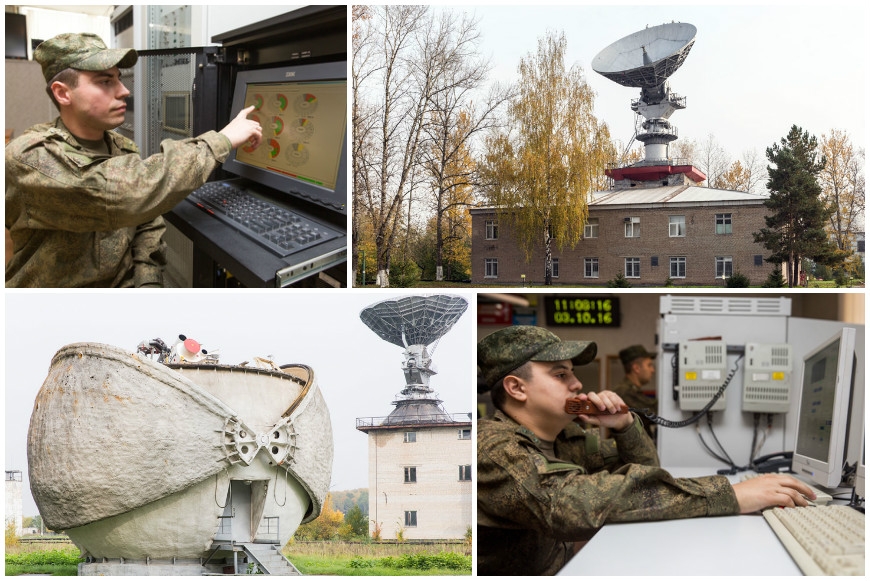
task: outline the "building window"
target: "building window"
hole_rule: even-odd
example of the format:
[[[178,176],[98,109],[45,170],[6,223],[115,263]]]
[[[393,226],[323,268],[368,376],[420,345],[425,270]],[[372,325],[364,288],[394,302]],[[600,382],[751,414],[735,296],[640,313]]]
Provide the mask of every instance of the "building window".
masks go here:
[[[492,258],[485,258],[485,278],[498,278],[498,259]]]
[[[630,217],[624,219],[625,225],[625,237],[628,238],[640,237],[640,217]]]
[[[461,465],[457,468],[459,468],[459,481],[471,481],[471,465]]]
[[[658,256],[652,256],[650,262],[651,267],[658,267],[659,265],[659,261]]]
[[[471,429],[469,428],[463,428],[458,430],[458,436],[460,440],[467,440],[471,439]]]
[[[416,441],[416,432],[405,432],[404,435],[404,443],[415,443]]]
[[[598,238],[599,234],[599,218],[590,218],[587,222],[584,227],[584,233],[583,237],[588,239],[591,238]]]
[[[763,255],[754,255],[754,266],[759,267],[763,265]]]
[[[640,278],[640,258],[634,258],[625,258],[625,278]]]
[[[485,236],[487,240],[494,240],[498,239],[498,222],[494,220],[488,220],[485,222],[486,230],[486,236]]]
[[[686,232],[685,221],[685,216],[669,216],[669,237],[685,237]]]
[[[404,511],[405,519],[404,526],[409,527],[417,527],[417,511]]]
[[[716,234],[732,234],[732,214],[728,213],[729,214],[716,214],[715,217]]]
[[[404,467],[404,483],[417,483],[416,472],[416,467]]]
[[[584,263],[584,278],[599,278],[599,258],[585,258]]]
[[[716,278],[728,278],[732,276],[732,259],[731,255],[726,257],[716,257]]]
[[[670,257],[670,278],[686,278],[686,257]]]
[[[552,258],[551,261],[551,274],[553,278],[558,278],[559,276],[559,259],[557,258]]]

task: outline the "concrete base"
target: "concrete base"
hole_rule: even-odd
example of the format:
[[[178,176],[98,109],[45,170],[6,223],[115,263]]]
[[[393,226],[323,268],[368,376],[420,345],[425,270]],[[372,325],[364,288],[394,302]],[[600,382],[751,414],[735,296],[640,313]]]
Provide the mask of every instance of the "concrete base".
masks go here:
[[[152,560],[147,561],[131,560],[107,560],[106,562],[80,563],[78,569],[78,576],[201,576],[207,573],[206,568],[202,566],[199,560],[187,560],[177,559],[174,563],[170,560]]]

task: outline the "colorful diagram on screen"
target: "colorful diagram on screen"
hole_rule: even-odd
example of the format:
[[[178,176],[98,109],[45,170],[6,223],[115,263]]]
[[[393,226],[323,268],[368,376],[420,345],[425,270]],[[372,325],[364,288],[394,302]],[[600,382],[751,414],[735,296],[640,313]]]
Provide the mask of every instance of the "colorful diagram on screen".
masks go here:
[[[280,136],[284,129],[284,122],[282,118],[278,116],[274,116],[272,119],[272,129],[275,136]]]
[[[298,112],[303,115],[309,115],[315,112],[318,104],[317,97],[313,94],[309,93],[305,93],[298,96],[295,103],[295,107]]]
[[[296,121],[293,126],[299,139],[304,141],[310,139],[314,132],[314,124],[310,119],[302,118]]]
[[[279,142],[275,139],[269,139],[268,144],[271,149],[269,153],[270,158],[274,159],[279,155],[280,151],[280,146]]]
[[[240,146],[236,153],[236,161],[270,172],[329,189],[335,189],[342,164],[346,134],[347,82],[303,82],[293,81],[284,83],[252,83],[247,86],[244,103],[259,108],[247,117],[259,123],[264,131],[260,147],[252,148],[247,144]]]
[[[287,153],[286,157],[291,166],[297,167],[306,164],[309,158],[309,152],[307,147],[301,143],[292,143]]]

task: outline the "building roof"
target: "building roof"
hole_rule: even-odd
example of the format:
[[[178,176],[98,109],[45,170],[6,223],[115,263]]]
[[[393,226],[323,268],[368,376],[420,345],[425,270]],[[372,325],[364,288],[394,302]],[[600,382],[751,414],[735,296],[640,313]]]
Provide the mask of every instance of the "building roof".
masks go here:
[[[639,208],[653,208],[667,206],[687,207],[696,206],[759,205],[769,198],[768,194],[757,195],[738,191],[686,185],[628,188],[614,189],[592,192],[588,202],[590,208],[605,209],[616,209],[628,207]],[[491,212],[497,209],[492,206],[471,209],[471,213],[482,212]]]
[[[589,205],[603,208],[609,206],[633,206],[644,205],[652,207],[668,204],[693,205],[704,204],[717,205],[724,204],[728,205],[759,204],[769,197],[765,195],[756,195],[737,191],[685,185],[676,185],[651,188],[626,188],[593,192],[590,197]]]

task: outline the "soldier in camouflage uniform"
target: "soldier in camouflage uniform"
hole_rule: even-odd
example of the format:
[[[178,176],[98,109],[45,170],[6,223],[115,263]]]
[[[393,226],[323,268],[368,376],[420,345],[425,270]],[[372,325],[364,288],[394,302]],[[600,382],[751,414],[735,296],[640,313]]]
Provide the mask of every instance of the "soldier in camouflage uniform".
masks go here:
[[[478,575],[516,575],[553,574],[559,571],[575,552],[576,543],[589,539],[604,523],[735,514],[757,511],[768,506],[806,506],[802,494],[813,497],[809,487],[786,475],[765,475],[732,486],[724,475],[701,478],[674,478],[659,466],[656,449],[636,415],[618,412],[622,400],[612,392],[580,394],[582,386],[573,373],[572,366],[590,363],[598,350],[593,342],[562,341],[549,331],[538,327],[514,326],[489,335],[478,343],[478,364],[482,375],[481,390],[491,389],[496,413],[478,422]],[[595,432],[582,430],[564,410],[565,400],[575,396],[591,401],[604,415],[579,416],[588,424],[605,426],[611,429],[612,439],[601,441]]]
[[[197,138],[161,143],[162,152],[143,160],[134,143],[111,130],[123,123],[129,91],[121,84],[119,67],[133,67],[139,55],[132,49],[108,49],[98,36],[91,34],[63,34],[39,44],[33,56],[41,64],[49,95],[61,113],[54,122],[33,126],[6,147],[6,225],[13,243],[13,255],[6,268],[7,287],[126,287],[161,286],[165,246],[161,238],[166,227],[161,216],[200,185],[233,148],[247,142],[259,144],[263,132],[258,123],[245,118],[251,109],[244,110],[219,133],[211,131]]]
[[[643,391],[643,387],[651,382],[655,374],[655,367],[654,360],[657,354],[648,352],[642,345],[633,345],[620,351],[619,356],[626,374],[623,379],[611,388],[630,408],[641,409],[647,409],[654,413],[658,411],[657,397],[646,395]],[[656,425],[644,416],[640,416],[645,429],[654,440]]]

